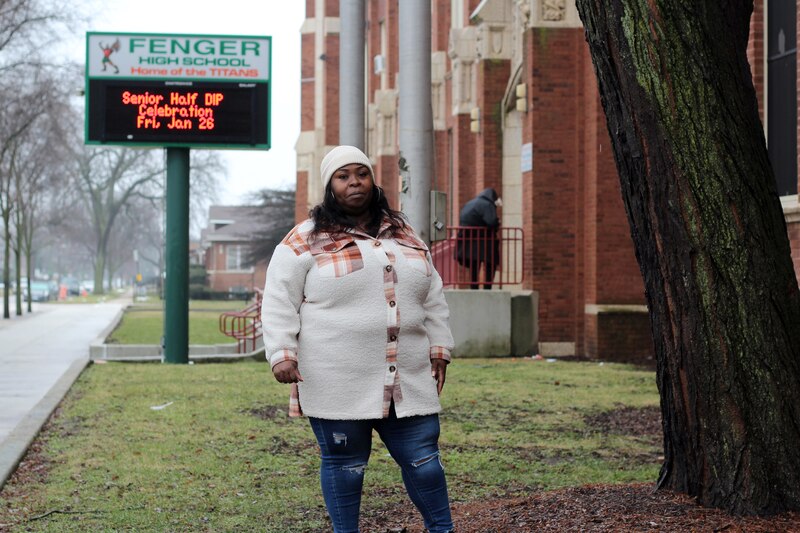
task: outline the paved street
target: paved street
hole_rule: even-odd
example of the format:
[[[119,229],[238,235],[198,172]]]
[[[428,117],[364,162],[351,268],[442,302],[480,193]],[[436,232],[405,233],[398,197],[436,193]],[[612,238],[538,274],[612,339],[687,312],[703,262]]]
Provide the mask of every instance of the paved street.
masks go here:
[[[83,366],[89,355],[89,345],[111,322],[124,305],[123,299],[114,302],[95,304],[40,304],[34,307],[33,313],[7,320],[0,320],[0,463],[8,459],[9,450],[26,443],[47,415],[52,404],[60,400],[60,393],[72,383],[71,379]],[[3,482],[3,464],[0,464],[0,486]]]

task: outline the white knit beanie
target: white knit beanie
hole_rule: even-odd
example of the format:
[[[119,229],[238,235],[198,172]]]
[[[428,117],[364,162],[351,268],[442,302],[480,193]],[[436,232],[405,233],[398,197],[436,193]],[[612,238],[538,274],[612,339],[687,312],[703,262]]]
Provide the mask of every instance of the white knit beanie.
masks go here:
[[[323,188],[327,187],[327,185],[335,171],[347,165],[355,163],[364,165],[369,168],[370,174],[374,177],[374,173],[369,158],[357,147],[345,145],[340,145],[333,149],[323,158],[320,168]]]

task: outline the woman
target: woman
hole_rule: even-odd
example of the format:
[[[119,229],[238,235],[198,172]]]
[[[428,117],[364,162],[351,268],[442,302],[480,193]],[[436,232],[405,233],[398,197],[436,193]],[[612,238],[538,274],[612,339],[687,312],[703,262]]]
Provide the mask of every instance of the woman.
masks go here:
[[[293,228],[276,249],[269,264],[262,307],[265,346],[276,380],[292,384],[290,416],[307,415],[321,450],[321,488],[335,533],[357,531],[364,472],[371,449],[372,429],[376,430],[400,468],[406,489],[431,533],[452,531],[447,488],[438,449],[440,396],[453,343],[448,323],[449,311],[443,295],[441,279],[433,267],[426,245],[417,237],[400,212],[391,210],[380,188],[375,185],[370,161],[364,153],[352,146],[336,146],[320,164],[325,199],[311,211],[310,218]]]

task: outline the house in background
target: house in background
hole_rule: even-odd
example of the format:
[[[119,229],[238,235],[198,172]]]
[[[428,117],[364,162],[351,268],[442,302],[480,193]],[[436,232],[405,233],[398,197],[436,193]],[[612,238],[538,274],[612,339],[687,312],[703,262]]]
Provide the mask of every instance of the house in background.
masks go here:
[[[222,292],[241,293],[263,288],[269,258],[265,257],[254,264],[248,263],[248,251],[254,237],[263,225],[263,207],[251,206],[230,206],[212,205],[209,209],[208,223],[201,233],[200,244],[203,260],[207,273],[207,286],[211,291]]]

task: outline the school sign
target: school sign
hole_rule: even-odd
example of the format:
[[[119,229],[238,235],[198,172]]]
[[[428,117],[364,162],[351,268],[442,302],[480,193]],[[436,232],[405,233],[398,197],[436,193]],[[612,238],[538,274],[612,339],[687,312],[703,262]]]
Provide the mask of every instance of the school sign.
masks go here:
[[[265,149],[270,148],[271,70],[271,37],[248,36],[174,35],[91,32],[87,34],[86,139],[87,144],[110,144],[188,147]]]

